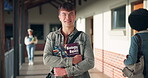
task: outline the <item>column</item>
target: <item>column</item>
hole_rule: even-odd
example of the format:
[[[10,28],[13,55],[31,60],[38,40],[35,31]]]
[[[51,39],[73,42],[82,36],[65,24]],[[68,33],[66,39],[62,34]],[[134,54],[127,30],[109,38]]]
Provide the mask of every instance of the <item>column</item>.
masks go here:
[[[19,21],[18,23],[19,19],[19,0],[13,0],[13,30],[14,44],[14,78],[17,78],[15,77],[19,75]]]
[[[5,33],[4,20],[4,0],[0,0],[0,44],[1,42],[0,47],[0,78],[5,78],[5,62],[4,58],[5,48]]]

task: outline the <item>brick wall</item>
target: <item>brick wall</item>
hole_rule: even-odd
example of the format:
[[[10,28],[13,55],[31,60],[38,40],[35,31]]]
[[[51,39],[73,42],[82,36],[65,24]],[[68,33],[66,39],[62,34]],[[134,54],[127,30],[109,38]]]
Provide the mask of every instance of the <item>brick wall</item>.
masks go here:
[[[122,76],[122,74],[121,70],[124,66],[123,62],[125,58],[125,55],[120,54],[113,52],[103,50],[99,49],[95,49],[95,68],[102,72],[108,76],[112,78],[126,78]]]
[[[36,44],[36,46],[35,50],[39,51],[43,51],[44,49],[44,44]]]
[[[95,68],[102,72],[103,72],[103,67],[102,69],[103,65],[103,61],[102,63],[103,60],[102,57],[103,59],[102,52],[100,51],[103,51],[99,49],[95,49],[95,55],[94,53],[95,57]],[[98,66],[99,66],[99,67],[98,68]]]

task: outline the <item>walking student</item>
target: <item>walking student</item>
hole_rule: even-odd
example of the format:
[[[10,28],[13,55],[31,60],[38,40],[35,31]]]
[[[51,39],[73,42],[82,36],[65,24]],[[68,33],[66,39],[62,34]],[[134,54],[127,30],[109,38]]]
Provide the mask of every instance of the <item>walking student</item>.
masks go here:
[[[33,30],[32,29],[28,29],[28,36],[26,36],[24,41],[25,41],[26,48],[28,57],[28,61],[29,61],[28,65],[33,65],[34,63],[34,54],[35,48],[35,44],[37,44],[38,40],[36,36],[33,35]]]

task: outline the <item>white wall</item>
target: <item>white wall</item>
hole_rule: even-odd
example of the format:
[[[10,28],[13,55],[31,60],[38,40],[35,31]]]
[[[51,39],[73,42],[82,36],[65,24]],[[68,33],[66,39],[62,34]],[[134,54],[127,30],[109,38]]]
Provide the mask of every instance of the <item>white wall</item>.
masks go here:
[[[86,20],[83,18],[79,18],[76,22],[76,26],[79,31],[81,31],[85,32],[85,24]]]
[[[28,13],[29,11],[29,24],[43,24],[44,26],[44,39],[45,39],[50,30],[50,29],[49,25],[52,24],[60,24],[60,22],[58,18],[58,10],[54,7],[47,3],[48,4],[42,5],[42,13],[40,16],[39,7],[37,7],[29,9]],[[39,41],[39,43],[44,43],[44,40],[40,40],[42,41]]]
[[[85,3],[84,5],[77,9],[77,19],[81,19],[85,20],[87,17],[92,16],[93,16],[94,22],[94,48],[101,49],[109,51],[114,52],[121,54],[125,54],[124,55],[128,54],[129,49],[130,45],[131,33],[131,29],[128,23],[127,19],[129,14],[130,14],[131,10],[131,2],[136,1],[134,0],[92,0],[93,1],[89,2],[90,0],[89,0],[88,1],[89,4]],[[117,30],[111,30],[111,9],[116,8],[123,5],[126,5],[126,27],[125,29]],[[82,23],[82,20],[81,23],[77,24],[78,29],[81,30],[79,26],[86,26],[88,25],[84,25],[86,21]],[[82,27],[85,28],[87,27]]]
[[[101,14],[96,14],[98,15],[94,15],[94,48],[102,49],[104,44],[103,45],[104,39],[103,35],[104,37],[103,33],[104,34],[103,30],[104,32],[103,27],[103,21],[102,23],[103,15]],[[99,18],[99,19],[98,20],[98,18]]]
[[[39,9],[39,7],[35,7],[28,10],[29,18],[28,22],[29,20],[29,25],[32,24],[43,24],[44,26],[44,39],[46,38],[47,34],[48,34],[50,29],[48,28],[50,28],[49,25],[52,24],[60,24],[60,22],[58,18],[58,12],[56,8],[52,6],[48,3],[43,5],[42,6],[42,13],[40,16],[39,12],[40,14]],[[10,24],[12,24],[13,20],[13,18],[12,11],[9,15],[6,11],[5,14],[5,23]],[[39,43],[44,43],[44,40],[41,40],[40,39]]]
[[[148,0],[144,0],[144,8],[148,9]]]

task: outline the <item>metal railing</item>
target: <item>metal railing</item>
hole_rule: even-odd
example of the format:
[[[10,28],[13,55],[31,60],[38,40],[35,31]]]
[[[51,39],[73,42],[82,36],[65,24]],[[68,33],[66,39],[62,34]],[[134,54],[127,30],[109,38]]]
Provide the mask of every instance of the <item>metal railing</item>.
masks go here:
[[[14,49],[12,49],[8,51],[5,53],[5,78],[13,78],[14,74],[13,71],[14,73]]]

